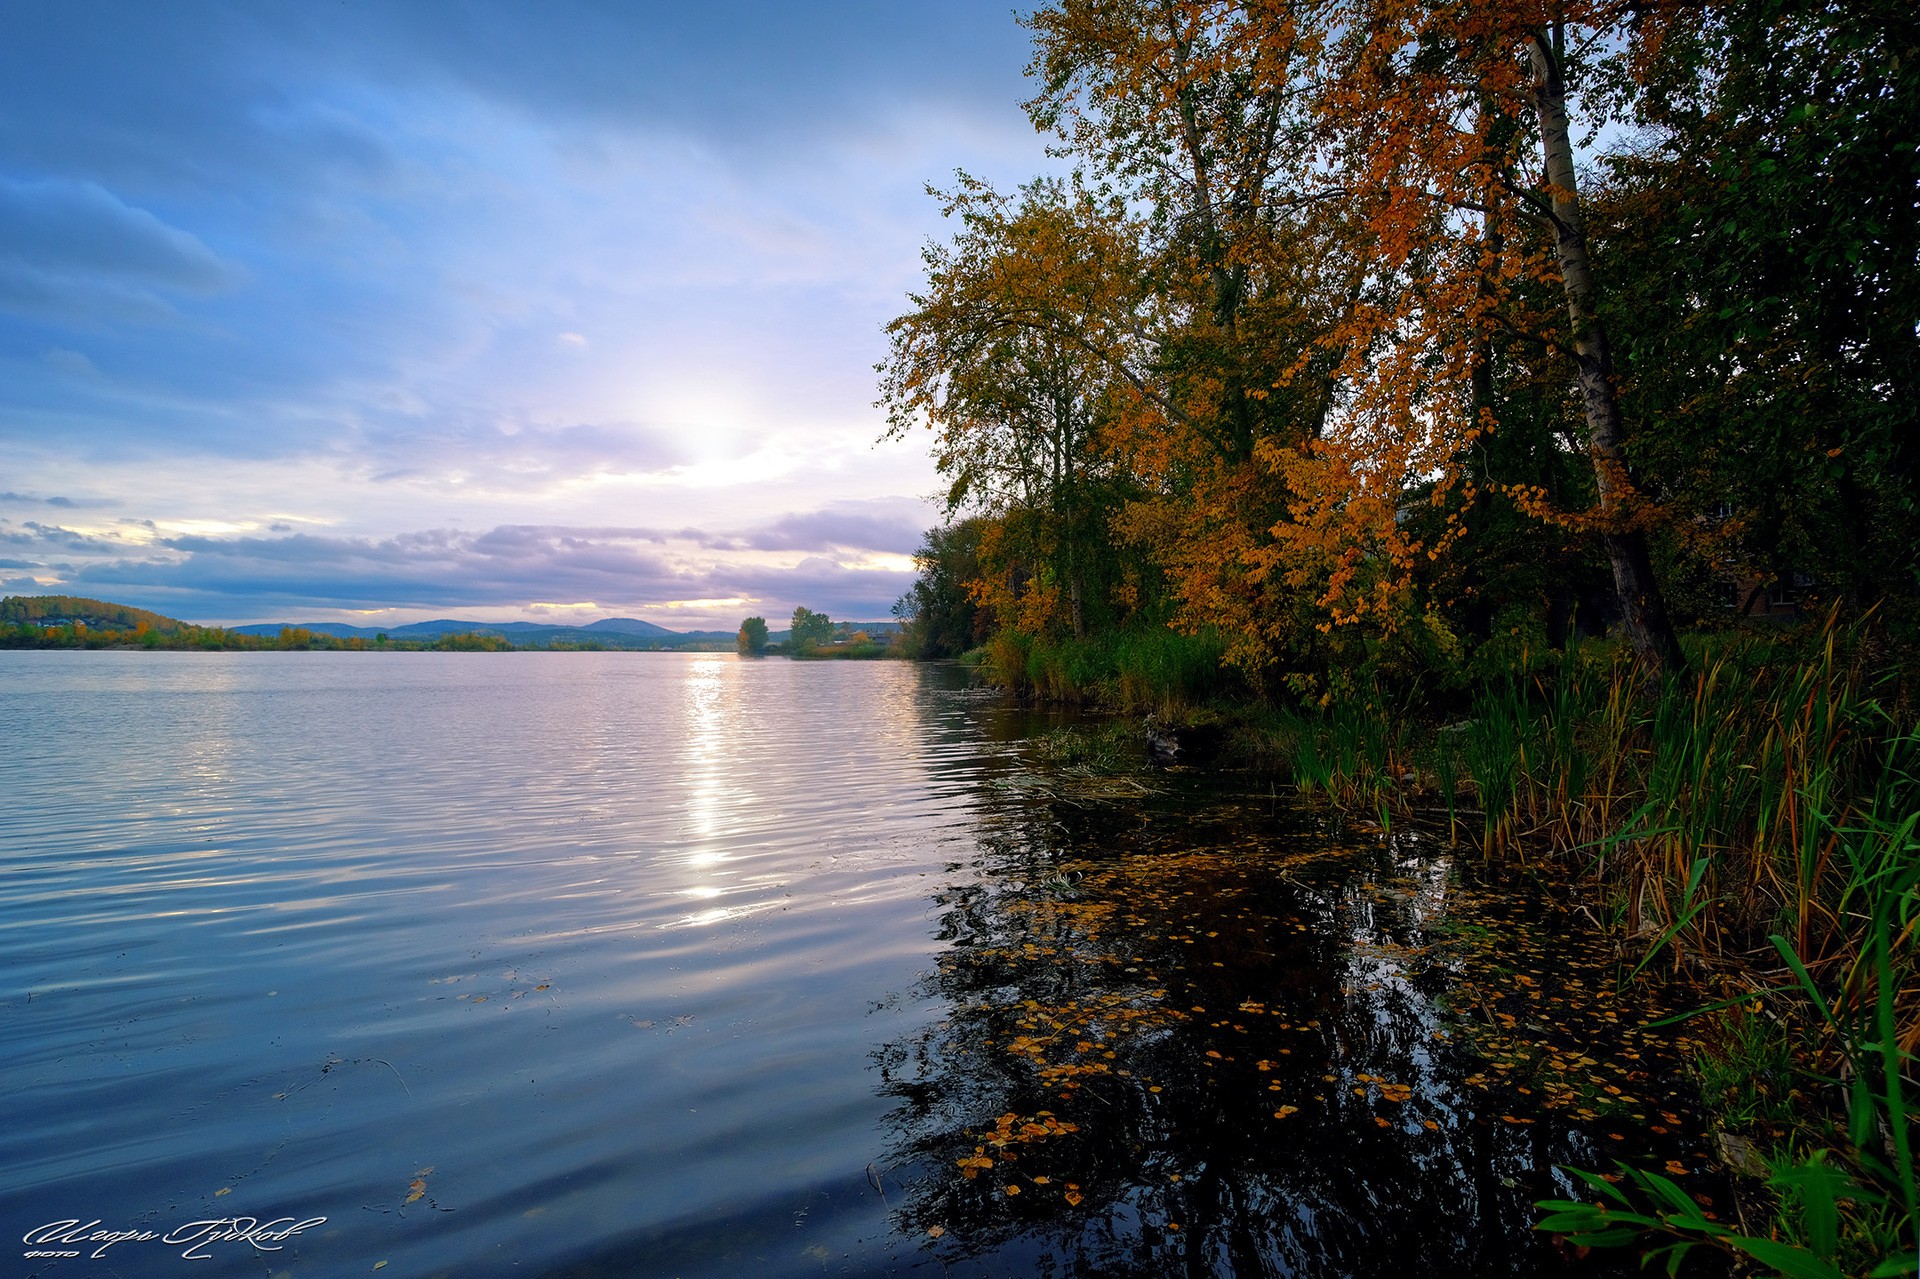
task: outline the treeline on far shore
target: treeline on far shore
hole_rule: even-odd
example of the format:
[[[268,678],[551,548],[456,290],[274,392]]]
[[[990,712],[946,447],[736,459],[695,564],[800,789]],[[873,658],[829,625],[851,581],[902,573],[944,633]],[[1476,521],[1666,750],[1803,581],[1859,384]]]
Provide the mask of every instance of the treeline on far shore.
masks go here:
[[[143,623],[124,628],[92,626],[83,621],[51,624],[0,622],[0,649],[122,649],[231,651],[331,650],[344,651],[512,651],[518,647],[500,635],[484,633],[447,634],[428,641],[334,636],[300,627],[285,627],[274,635],[259,635],[183,623],[174,628],[161,629]],[[558,649],[605,648],[594,643],[560,643],[538,647]]]
[[[190,651],[387,651],[399,652],[623,651],[651,649],[649,644],[554,636],[517,644],[503,634],[484,630],[449,632],[432,636],[339,636],[301,626],[284,626],[269,634],[214,626],[200,626],[136,607],[82,597],[50,595],[0,598],[0,649],[132,649]],[[725,641],[677,640],[669,646],[676,651],[724,651],[732,646]]]

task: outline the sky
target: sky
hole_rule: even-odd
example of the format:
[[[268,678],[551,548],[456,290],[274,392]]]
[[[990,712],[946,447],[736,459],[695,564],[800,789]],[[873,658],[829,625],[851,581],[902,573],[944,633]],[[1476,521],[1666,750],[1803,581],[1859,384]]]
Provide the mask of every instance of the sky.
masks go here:
[[[76,594],[136,605],[204,624],[329,620],[376,626],[439,617],[570,622],[631,615],[675,629],[732,629],[748,614],[779,623],[801,604],[843,620],[882,620],[912,580],[911,554],[940,514],[927,436],[883,444],[874,368],[919,276],[924,242],[950,234],[926,189],[963,168],[1009,188],[1048,167],[1044,143],[1025,118],[1027,37],[1006,0],[460,3],[455,0],[259,0],[233,4],[11,0],[0,6],[0,594]]]

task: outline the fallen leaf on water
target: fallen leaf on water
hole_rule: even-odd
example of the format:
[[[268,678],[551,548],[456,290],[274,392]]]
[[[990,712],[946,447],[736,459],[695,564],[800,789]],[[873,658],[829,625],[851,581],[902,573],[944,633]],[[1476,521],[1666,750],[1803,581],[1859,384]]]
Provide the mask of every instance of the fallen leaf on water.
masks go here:
[[[226,1187],[215,1192],[215,1197],[219,1197],[227,1195],[231,1193],[231,1187]]]
[[[928,1236],[936,1239],[942,1237],[946,1232],[943,1226],[933,1225],[928,1228],[927,1232]]]
[[[1299,1107],[1291,1105],[1284,1105],[1273,1112],[1275,1118],[1284,1118],[1298,1111]]]
[[[1007,1184],[1004,1188],[1006,1194],[1010,1196],[1018,1195],[1021,1191],[1019,1186],[1014,1184]]]

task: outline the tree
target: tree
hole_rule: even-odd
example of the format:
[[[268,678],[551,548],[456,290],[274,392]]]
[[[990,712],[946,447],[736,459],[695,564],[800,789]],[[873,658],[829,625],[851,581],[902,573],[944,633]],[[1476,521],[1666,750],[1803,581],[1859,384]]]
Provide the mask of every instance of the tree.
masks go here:
[[[1296,637],[1307,573],[1290,580],[1272,529],[1290,518],[1291,482],[1272,459],[1318,437],[1336,400],[1338,352],[1326,339],[1368,283],[1363,256],[1350,241],[1345,205],[1301,185],[1312,140],[1310,106],[1324,39],[1312,31],[1311,5],[1283,3],[1244,6],[1139,0],[1060,0],[1031,16],[1041,91],[1027,107],[1037,126],[1052,131],[1140,216],[1134,251],[1145,299],[1133,309],[1140,372],[1126,383],[1137,395],[1108,433],[1141,491],[1117,522],[1117,529],[1161,570],[1173,598],[1172,621],[1186,631],[1217,628],[1228,641],[1228,658],[1248,667],[1265,666]],[[1301,38],[1261,40],[1260,33],[1284,31]]]
[[[764,618],[756,616],[745,619],[740,626],[736,639],[737,650],[741,655],[752,656],[762,655],[768,646],[769,638],[768,626]]]
[[[1908,617],[1920,598],[1920,338],[1920,180],[1920,34],[1908,6],[1884,0],[1747,0],[1709,8],[1706,22],[1666,39],[1634,103],[1645,144],[1608,161],[1598,193],[1599,252],[1618,266],[1610,319],[1622,331],[1623,400],[1634,420],[1650,425],[1635,461],[1666,493],[1687,549],[1725,577],[1757,584],[1803,572],[1832,594],[1865,606],[1885,596]]]
[[[971,588],[984,576],[979,547],[988,520],[978,516],[927,532],[915,557],[918,574],[910,591],[894,604],[893,614],[902,622],[901,650],[911,656],[925,658],[955,657],[986,642],[991,636],[994,620],[991,610],[978,603]]]
[[[1090,613],[1104,616],[1106,579],[1111,576],[1110,517],[1126,484],[1099,437],[1122,411],[1118,399],[1138,399],[1141,349],[1132,320],[1142,294],[1128,221],[1121,210],[1075,185],[1042,179],[1010,199],[962,173],[945,209],[963,224],[951,245],[928,246],[926,290],[911,297],[917,309],[890,324],[891,356],[879,369],[892,438],[924,424],[935,432],[937,465],[949,480],[947,515],[967,510],[993,517],[984,534],[1006,576],[982,580],[1004,621],[1033,633],[1061,627],[1083,637]]]
[[[798,606],[795,610],[792,618],[788,650],[795,656],[807,656],[830,641],[833,633],[833,626],[828,615],[812,611],[804,606]]]
[[[1578,387],[1593,498],[1573,510],[1551,504],[1537,485],[1511,485],[1515,501],[1539,517],[1578,529],[1606,548],[1623,617],[1641,660],[1674,667],[1681,660],[1650,563],[1647,536],[1658,504],[1635,481],[1574,168],[1568,100],[1570,27],[1585,37],[1585,60],[1619,67],[1622,78],[1644,64],[1676,6],[1625,0],[1057,0],[1032,18],[1045,84],[1035,119],[1058,128],[1073,149],[1162,211],[1155,224],[1169,287],[1180,278],[1205,283],[1206,306],[1187,305],[1179,338],[1162,343],[1168,385],[1178,411],[1170,425],[1190,424],[1227,461],[1249,456],[1277,485],[1227,468],[1197,509],[1275,513],[1269,536],[1221,539],[1247,520],[1217,521],[1214,541],[1230,550],[1238,573],[1197,581],[1189,597],[1213,598],[1241,627],[1273,626],[1274,576],[1315,593],[1336,625],[1369,620],[1391,629],[1408,614],[1408,595],[1423,566],[1460,540],[1458,518],[1427,527],[1407,519],[1412,505],[1446,508],[1457,516],[1477,500],[1465,462],[1475,441],[1499,427],[1500,404],[1480,394],[1494,338],[1530,322]],[[1562,298],[1557,324],[1537,308],[1535,285],[1553,284]],[[1265,301],[1282,323],[1263,334],[1253,324]],[[1208,563],[1189,538],[1185,558],[1193,567]]]

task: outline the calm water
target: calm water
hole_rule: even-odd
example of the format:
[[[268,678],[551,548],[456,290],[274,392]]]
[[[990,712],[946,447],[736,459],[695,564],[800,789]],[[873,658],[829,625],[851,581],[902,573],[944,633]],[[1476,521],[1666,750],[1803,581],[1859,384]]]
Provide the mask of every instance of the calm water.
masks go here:
[[[1485,1062],[1456,1050],[1443,1005],[1461,970],[1420,960],[1450,890],[1444,860],[1377,840],[1352,852],[1250,781],[1170,774],[1094,778],[1035,749],[1037,722],[981,696],[954,669],[667,654],[173,654],[0,652],[0,1027],[0,1225],[12,1275],[490,1276],[1560,1273],[1566,1262],[1528,1231],[1531,1199],[1557,1191],[1556,1161],[1604,1166],[1606,1130],[1649,1120],[1528,1112],[1542,1085],[1492,1097],[1461,1082]],[[25,1235],[47,1222],[165,1234],[227,1217],[313,1220],[275,1253],[216,1239],[192,1262],[163,1237],[112,1243],[100,1259],[26,1259]]]

